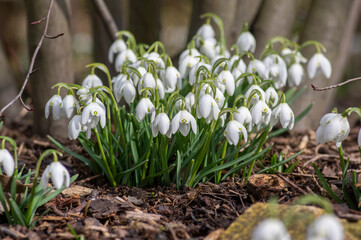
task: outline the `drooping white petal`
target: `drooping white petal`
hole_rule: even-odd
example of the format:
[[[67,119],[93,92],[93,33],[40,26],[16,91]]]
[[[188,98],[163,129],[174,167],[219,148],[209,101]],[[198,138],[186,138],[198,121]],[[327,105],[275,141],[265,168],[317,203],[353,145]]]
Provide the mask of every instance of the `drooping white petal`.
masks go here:
[[[74,140],[74,139],[78,138],[79,134],[81,131],[81,117],[80,115],[76,115],[70,120],[68,128],[68,135],[70,140]]]
[[[79,105],[77,100],[76,99],[73,95],[68,95],[66,96],[65,96],[62,102],[62,106],[61,109],[62,115],[68,118],[68,119],[72,116],[73,112],[77,110]]]
[[[123,39],[117,39],[117,40],[113,42],[109,49],[108,54],[108,59],[110,63],[113,63],[114,58],[114,54],[116,54],[125,51],[127,47]]]
[[[46,104],[45,109],[45,117],[48,118],[50,114],[50,110],[52,110],[53,115],[53,119],[55,120],[59,120],[61,116],[60,107],[61,102],[62,104],[62,99],[60,95],[55,95],[51,97]]]
[[[307,229],[307,240],[327,240],[341,240],[345,239],[343,226],[342,225],[336,216],[329,214],[324,214],[316,219]]]
[[[247,51],[252,52],[252,54],[255,50],[256,46],[256,40],[252,34],[248,31],[244,32],[242,32],[238,38],[236,43],[240,52]]]
[[[93,74],[89,74],[83,81],[82,83],[82,87],[89,89],[100,86],[103,86],[103,82],[101,80],[97,75]]]
[[[301,64],[297,63],[293,63],[295,64],[292,64],[288,71],[289,72],[288,77],[288,83],[290,87],[297,86],[299,86],[302,81],[304,78],[305,77],[304,70]]]
[[[308,73],[308,74],[311,79],[315,77],[320,73],[322,72],[325,76],[326,78],[330,78],[330,77],[332,73],[332,69],[331,64],[327,58],[321,53],[317,53],[313,55],[309,62],[307,67]]]
[[[151,102],[149,98],[142,98],[139,102],[136,108],[136,117],[139,123],[140,122],[145,118],[145,115],[153,113],[155,110],[154,104]]]
[[[50,172],[50,166],[48,165],[45,169],[42,175],[41,180],[41,185],[43,190],[44,188],[44,190],[48,187],[49,177],[50,177],[49,174],[50,176],[49,170]]]
[[[11,176],[13,175],[14,171],[15,163],[13,158],[9,151],[6,149],[0,149],[0,166],[2,166],[6,175]]]

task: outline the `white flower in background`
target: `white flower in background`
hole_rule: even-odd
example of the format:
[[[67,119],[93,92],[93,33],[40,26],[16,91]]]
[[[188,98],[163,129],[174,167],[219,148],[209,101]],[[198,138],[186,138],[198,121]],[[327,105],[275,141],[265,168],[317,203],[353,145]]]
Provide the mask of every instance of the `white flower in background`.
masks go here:
[[[195,66],[199,61],[199,58],[194,57],[196,56],[187,55],[179,64],[179,71],[181,75],[182,78],[186,78],[189,74],[191,68]]]
[[[151,121],[153,121],[155,112],[155,107],[153,103],[151,102],[149,98],[142,98],[139,102],[136,108],[136,117],[138,121],[139,122],[140,122],[144,119],[146,115],[151,114],[152,114]]]
[[[158,95],[160,99],[164,99],[165,96],[165,92],[163,82],[158,78],[156,81],[156,83],[158,91]]]
[[[119,89],[119,88],[122,83],[128,79],[128,75],[120,73],[116,76],[112,78],[113,88],[114,93],[116,94],[116,90]]]
[[[276,219],[265,219],[255,228],[252,234],[252,240],[291,240],[291,238],[286,229],[284,225],[280,220]]]
[[[269,75],[268,71],[264,63],[261,61],[257,59],[255,59],[250,62],[247,68],[247,72],[249,73],[258,74],[259,77],[263,80],[267,80]],[[253,82],[253,77],[249,76],[247,76],[249,84],[252,84]]]
[[[102,86],[103,86],[103,82],[102,81],[97,75],[93,74],[89,74],[83,81],[82,83],[82,87],[90,89],[95,87]]]
[[[117,40],[113,42],[109,49],[108,54],[108,59],[110,63],[113,63],[114,58],[114,54],[117,54],[126,50],[127,48],[126,44],[123,39],[117,39]]]
[[[134,86],[137,86],[140,79],[137,74],[132,73],[131,75],[132,81],[133,79]],[[140,66],[137,69],[138,71],[141,75],[141,77],[145,75],[147,72],[147,71],[144,67]]]
[[[125,62],[130,61],[128,62],[133,63],[137,61],[137,58],[133,51],[131,49],[127,49],[119,54],[116,59],[115,64],[115,70],[119,72],[121,72],[121,69]]]
[[[252,104],[254,104],[260,99],[266,100],[266,94],[262,88],[258,85],[253,85],[246,91],[245,96],[247,100],[247,102],[249,98],[252,93],[252,97],[251,100]],[[259,91],[254,91],[254,90],[258,90]]]
[[[315,53],[311,58],[308,63],[307,70],[308,70],[308,74],[311,79],[317,76],[322,72],[323,74],[326,78],[330,78],[331,77],[332,69],[330,61],[321,53]]]
[[[277,105],[279,99],[278,95],[276,91],[273,87],[268,87],[270,88],[267,88],[265,92],[266,96],[265,102],[270,106],[273,107]]]
[[[237,109],[238,113],[234,113],[233,115],[235,120],[243,125],[244,125],[248,128],[247,129],[249,133],[252,129],[253,121],[252,122],[252,117],[251,113],[247,107],[241,106],[241,107]]]
[[[278,121],[280,121],[283,128],[287,128],[290,130],[293,128],[295,119],[294,114],[292,110],[287,103],[280,103],[272,112],[271,116],[270,125],[272,127],[277,124]]]
[[[246,65],[241,57],[237,55],[234,55],[230,60],[230,65],[232,69],[238,69],[240,72],[245,73],[246,71],[247,66]]]
[[[223,93],[222,89],[226,91],[229,96],[233,96],[235,89],[235,83],[234,78],[232,74],[229,70],[223,70],[217,77],[216,85]]]
[[[72,115],[75,109],[75,111],[77,111],[79,107],[79,104],[75,97],[73,95],[69,94],[70,95],[66,95],[60,104],[61,110],[61,115],[66,117],[69,119]]]
[[[195,94],[191,92],[189,92],[185,97],[185,101],[186,109],[190,112],[191,112],[191,108],[194,106],[195,102]],[[181,100],[177,100],[177,103],[176,101],[175,106],[177,110],[181,110],[182,108],[182,104],[183,106],[184,101],[180,99]]]
[[[283,59],[279,56],[275,54],[271,54],[266,57],[263,61],[269,73],[269,78],[274,81],[275,81],[274,86],[278,89],[285,86],[286,84],[288,74],[287,73],[287,68],[286,64]]]
[[[46,119],[49,117],[51,109],[52,111],[54,121],[55,120],[59,120],[61,116],[61,109],[60,105],[62,101],[62,99],[60,95],[53,95],[48,101],[45,106],[45,115]]]
[[[119,102],[123,96],[125,100],[128,104],[129,104],[133,102],[136,95],[136,90],[132,82],[132,80],[128,79],[127,79],[123,81],[118,85],[117,84],[117,88],[114,87],[114,93],[116,101]]]
[[[257,127],[257,130],[259,130],[262,125],[263,124],[268,125],[270,121],[271,115],[271,110],[268,106],[264,101],[265,100],[260,100],[255,104],[254,104],[250,111],[251,111],[252,118],[253,122]]]
[[[307,231],[307,240],[343,240],[344,238],[344,232],[342,224],[341,224],[336,216],[329,214],[325,214],[316,219],[308,228]]]
[[[226,65],[230,66],[230,64],[229,60],[226,60],[222,62],[216,67],[217,68],[213,71],[218,74],[222,71],[223,71],[223,70]],[[229,58],[223,55],[218,55],[214,57],[211,61],[211,70],[215,65],[215,64],[219,59],[224,58]]]
[[[301,52],[294,50],[292,50],[288,48],[284,48],[283,50],[282,48],[281,55],[282,55],[284,59],[287,64],[291,64],[294,58],[295,62],[296,63],[306,63],[307,61],[307,60],[301,53]]]
[[[0,166],[2,166],[6,175],[11,176],[13,175],[14,171],[15,163],[13,158],[9,151],[6,149],[0,149]]]
[[[78,96],[80,101],[82,101],[86,102],[90,100],[91,100],[92,96],[89,92],[89,89],[87,88],[82,88],[78,90],[77,93]]]
[[[217,51],[216,46],[217,42],[216,39],[212,38],[209,38],[202,41],[201,40],[200,48],[200,52],[205,55],[208,59],[212,60],[217,54]]]
[[[170,120],[167,114],[165,113],[159,113],[155,118],[154,122],[152,124],[152,133],[153,137],[155,137],[157,136],[159,132],[163,135],[167,135],[168,139],[169,138],[171,137]]]
[[[180,132],[183,136],[187,136],[188,135],[191,128],[195,135],[197,132],[197,124],[195,119],[192,114],[191,114],[186,110],[181,110],[183,111],[179,111],[173,118],[171,124],[172,134],[174,134],[179,130]]]
[[[70,140],[72,140],[77,139],[81,131],[82,132],[87,132],[87,138],[89,139],[91,135],[91,128],[90,131],[86,131],[88,130],[87,126],[81,124],[81,115],[75,115],[70,121],[68,127],[68,136]]]
[[[244,51],[253,53],[255,51],[256,47],[256,40],[254,36],[248,31],[244,31],[246,32],[242,32],[239,36],[236,43],[240,52],[244,52]]]
[[[305,73],[302,65],[298,63],[295,63],[291,65],[288,71],[288,83],[289,87],[298,86],[299,86],[303,79],[304,79],[305,75]]]
[[[165,67],[165,64],[163,60],[157,52],[152,52],[148,54],[145,58],[148,58],[146,59],[151,60],[155,62],[157,69],[163,69],[164,71]]]
[[[214,98],[217,103],[219,108],[221,109],[223,107],[225,100],[224,93],[223,95],[222,91],[217,88],[216,89],[216,96]]]
[[[156,86],[156,82],[154,77],[152,73],[148,72],[147,73],[143,75],[138,84],[138,92],[140,95],[140,91],[144,88],[150,88],[154,89]]]
[[[99,102],[90,102],[84,109],[81,116],[81,123],[82,125],[86,125],[90,128],[94,128],[99,122],[100,120],[100,125],[103,129],[104,128],[106,123],[106,114],[104,105],[99,104]]]
[[[335,141],[337,147],[341,147],[341,142],[347,137],[350,131],[350,126],[348,120],[346,116],[344,118],[341,114],[335,113],[328,113],[322,117],[320,121],[320,125],[317,130],[316,133],[316,144],[321,144],[325,143],[329,141]]]
[[[207,64],[203,62],[199,62],[199,63],[192,67],[189,73],[189,84],[192,86],[197,82],[201,81],[209,77],[206,76],[207,73],[203,70],[200,70],[199,76],[198,77],[198,81],[196,78],[197,76],[196,76],[198,69],[202,66],[206,67],[209,71],[210,73],[211,71],[211,65]]]
[[[49,179],[51,179],[53,184],[56,189],[60,189],[64,186],[69,188],[70,182],[70,175],[68,171],[60,162],[56,161],[47,166],[42,175],[41,180],[41,185],[44,190],[47,189]]]
[[[195,48],[190,48],[192,49],[187,49],[183,51],[180,55],[179,60],[179,65],[181,65],[181,64],[185,58],[189,56],[196,57],[201,55],[199,51]]]
[[[215,32],[211,25],[206,23],[207,24],[203,24],[198,30],[196,34],[197,35],[198,35],[204,40],[211,38],[214,38],[215,36]]]
[[[220,111],[220,110],[217,103],[210,94],[205,94],[200,97],[196,110],[197,116],[199,118],[203,117],[205,119],[207,124],[209,124],[213,119],[216,120],[218,119],[218,115]]]
[[[358,146],[361,147],[361,128],[358,135]]]
[[[235,120],[230,120],[225,129],[224,134],[227,140],[230,145],[237,145],[240,139],[240,135],[243,134],[243,136],[246,143],[247,141],[247,131],[243,125],[237,121]]]
[[[173,66],[168,66],[170,67],[167,67],[163,75],[164,88],[166,93],[171,93],[175,91],[177,86],[181,85],[181,83],[182,79],[181,79],[179,71]]]

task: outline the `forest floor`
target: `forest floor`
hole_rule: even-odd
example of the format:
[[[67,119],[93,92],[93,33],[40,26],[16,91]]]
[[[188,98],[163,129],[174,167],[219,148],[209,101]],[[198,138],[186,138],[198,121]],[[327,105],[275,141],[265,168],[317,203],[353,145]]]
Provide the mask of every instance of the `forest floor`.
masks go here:
[[[30,230],[24,227],[7,225],[4,215],[0,216],[0,239],[76,239],[71,229],[77,233],[78,237],[82,235],[88,239],[203,239],[221,229],[225,229],[239,216],[254,203],[267,201],[274,196],[280,204],[291,204],[299,197],[306,194],[317,194],[330,198],[322,186],[312,167],[312,163],[316,164],[337,194],[341,195],[341,171],[339,163],[338,150],[334,143],[315,145],[315,131],[307,131],[301,132],[294,131],[272,139],[267,144],[274,143],[274,146],[265,161],[264,165],[269,165],[269,160],[274,153],[284,153],[286,157],[293,155],[299,151],[304,150],[302,154],[286,165],[299,161],[291,174],[278,173],[274,174],[254,174],[247,183],[243,180],[236,177],[217,185],[210,183],[201,183],[195,189],[185,188],[179,190],[173,185],[165,187],[141,188],[124,186],[110,187],[103,176],[92,176],[86,167],[71,157],[66,155],[60,160],[69,170],[71,175],[78,173],[79,177],[70,188],[39,209],[39,214],[46,209],[50,210],[45,215],[41,216],[35,228]],[[29,126],[12,126],[11,128],[3,127],[0,134],[14,138],[18,144],[19,156],[19,165],[25,164],[30,168],[34,169],[38,157],[43,150],[56,147],[46,139],[33,135]],[[361,172],[360,165],[360,155],[357,144],[358,128],[352,128],[350,135],[343,143],[345,159],[350,158],[350,169],[354,169],[357,173]],[[341,218],[360,219],[361,212],[349,209],[343,205],[343,211],[336,212]],[[82,152],[81,147],[70,141],[65,141],[66,146],[75,151]],[[257,165],[253,172],[261,170]],[[44,161],[44,166],[50,162]]]

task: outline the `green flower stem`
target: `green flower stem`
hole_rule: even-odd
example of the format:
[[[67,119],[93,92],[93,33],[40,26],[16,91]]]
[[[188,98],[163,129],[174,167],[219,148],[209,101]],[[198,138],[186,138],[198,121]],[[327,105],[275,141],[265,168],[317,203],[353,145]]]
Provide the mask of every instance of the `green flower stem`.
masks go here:
[[[342,171],[343,174],[345,168],[345,164],[343,154],[342,145],[340,145],[339,150],[339,154],[340,164]]]
[[[222,159],[224,159],[226,155],[228,145],[228,141],[226,139],[223,146],[223,148],[221,158]],[[219,183],[221,179],[221,175],[222,171],[219,171],[216,177],[216,183]],[[224,161],[221,161],[219,165],[223,165]]]
[[[100,138],[99,133],[96,127],[93,129],[97,139],[99,149],[104,163],[110,179],[109,180],[113,187],[117,186],[113,176],[112,171],[109,166],[108,162],[106,158],[102,144]]]
[[[110,151],[110,156],[111,162],[110,160],[112,172],[113,175],[116,175],[115,157],[114,155],[113,144],[111,134],[111,116],[110,118],[111,113],[109,104],[107,104],[107,128],[108,126],[107,133],[107,140]]]
[[[166,140],[166,136],[160,136],[161,140],[160,148],[159,150],[161,157],[162,170],[164,170],[168,169],[168,165],[167,156],[168,145]],[[167,172],[165,172],[163,176],[164,176],[164,181],[167,186],[170,182],[170,178],[168,170]]]

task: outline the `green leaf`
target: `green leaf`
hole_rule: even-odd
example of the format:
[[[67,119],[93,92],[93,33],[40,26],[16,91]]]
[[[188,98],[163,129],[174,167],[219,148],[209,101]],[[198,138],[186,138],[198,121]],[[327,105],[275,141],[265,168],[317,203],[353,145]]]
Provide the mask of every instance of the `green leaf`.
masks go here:
[[[29,227],[30,224],[28,223],[26,223],[24,214],[23,214],[18,206],[15,201],[11,198],[10,197],[9,201],[12,211],[14,218],[18,220],[16,222],[20,223],[21,225]]]
[[[313,166],[313,167],[321,183],[328,193],[337,203],[341,203],[343,202],[336,194],[331,188],[325,179],[320,171],[314,163]]]
[[[303,86],[302,88],[297,90],[296,94],[292,95],[294,94],[290,95],[286,95],[286,101],[289,105],[291,104],[301,96],[307,88],[307,86]]]
[[[271,169],[273,169],[279,166],[282,166],[298,156],[304,152],[304,150],[302,150],[297,153],[286,159],[275,164],[271,166],[266,168],[259,171],[258,174],[266,172]]]

